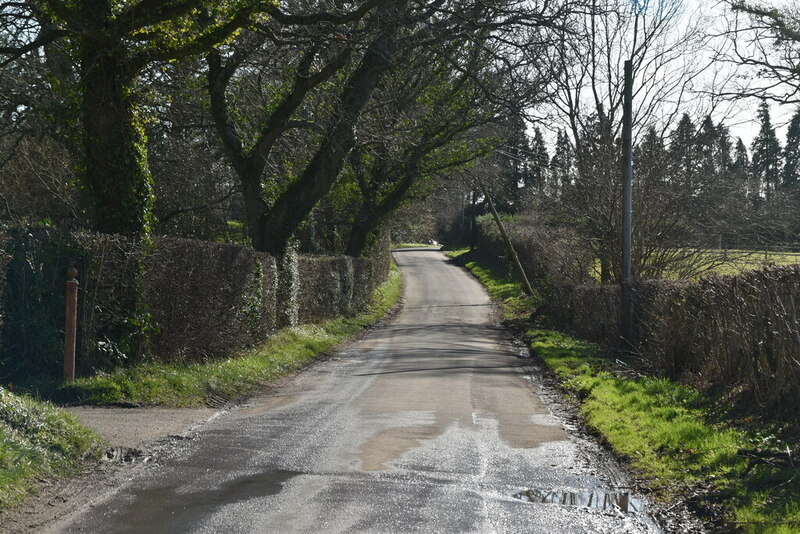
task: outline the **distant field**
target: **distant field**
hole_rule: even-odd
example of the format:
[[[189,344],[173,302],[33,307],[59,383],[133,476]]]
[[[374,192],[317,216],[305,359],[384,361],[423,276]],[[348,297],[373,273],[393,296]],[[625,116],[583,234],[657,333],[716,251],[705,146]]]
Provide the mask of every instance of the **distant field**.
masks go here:
[[[695,280],[705,275],[715,274],[720,275],[736,275],[747,271],[756,270],[768,266],[776,266],[800,264],[800,252],[761,251],[732,249],[710,249],[702,253],[702,263],[707,265],[701,268],[699,274],[688,278]],[[590,275],[599,282],[600,263],[597,259]],[[682,278],[678,272],[665,276],[669,278]]]
[[[722,275],[734,275],[746,271],[758,269],[770,265],[788,265],[800,263],[800,253],[794,252],[759,251],[745,250],[729,250],[725,251],[721,250],[715,250],[709,251],[709,254],[723,258],[723,263],[713,268],[711,272]]]

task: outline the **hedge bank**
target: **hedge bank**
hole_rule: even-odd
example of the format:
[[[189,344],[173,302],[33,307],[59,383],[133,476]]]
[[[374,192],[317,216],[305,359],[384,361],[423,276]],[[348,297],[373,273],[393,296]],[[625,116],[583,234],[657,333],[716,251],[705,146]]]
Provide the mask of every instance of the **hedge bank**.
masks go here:
[[[366,258],[298,256],[293,250],[278,259],[242,246],[176,238],[155,238],[145,241],[113,235],[60,232],[48,228],[4,230],[0,239],[0,267],[4,267],[0,299],[2,330],[0,341],[0,368],[5,382],[26,382],[36,386],[59,381],[62,367],[65,271],[72,265],[79,270],[78,375],[84,376],[145,363],[186,363],[212,361],[257,344],[282,327],[327,320],[343,314],[351,316],[364,309],[375,289],[388,275],[388,255]]]
[[[733,276],[706,276],[695,282],[668,280],[636,280],[633,287],[634,336],[628,347],[653,374],[674,378],[723,398],[743,411],[785,424],[800,432],[800,416],[796,409],[800,396],[800,324],[797,319],[800,308],[800,265],[767,267]],[[621,306],[619,285],[586,284],[587,260],[569,233],[553,229],[519,227],[508,223],[509,234],[532,282],[541,294],[538,300],[543,303],[535,313],[543,326],[603,344],[615,344],[620,340],[619,319]],[[485,263],[501,265],[507,260],[496,252],[506,250],[497,232],[483,224],[476,257]]]

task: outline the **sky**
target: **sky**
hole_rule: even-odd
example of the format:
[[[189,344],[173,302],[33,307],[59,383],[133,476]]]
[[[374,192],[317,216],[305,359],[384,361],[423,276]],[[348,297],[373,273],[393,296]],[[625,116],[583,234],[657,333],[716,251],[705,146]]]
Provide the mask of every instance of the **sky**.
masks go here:
[[[759,129],[756,113],[760,99],[750,97],[728,102],[722,108],[721,113],[714,117],[715,120],[723,120],[728,127],[731,135],[734,140],[738,137],[742,139],[749,150],[753,140],[758,133]],[[726,26],[724,22],[727,18],[727,8],[724,2],[719,1],[711,3],[698,0],[684,0],[687,16],[695,16],[701,12],[711,20],[710,34],[715,35],[723,30]],[[786,131],[792,115],[797,108],[796,104],[782,104],[778,102],[770,102],[770,115],[777,134],[782,143],[785,139]],[[721,48],[725,46],[724,38],[711,39],[711,48]],[[753,70],[739,69],[738,75],[753,76]],[[765,5],[779,6],[786,3],[766,0]],[[756,74],[752,83],[758,83],[758,78]],[[706,57],[711,58],[711,51],[709,50]]]
[[[712,113],[712,118],[717,122],[722,121],[727,126],[734,141],[740,137],[749,149],[759,130],[759,125],[756,119],[756,113],[760,100],[756,98],[737,98],[718,101]],[[700,17],[707,17],[708,50],[697,50],[697,57],[692,60],[702,66],[711,60],[714,52],[725,48],[726,39],[718,36],[726,26],[726,8],[722,2],[709,3],[698,0],[683,0],[686,25]],[[710,69],[694,84],[698,92],[713,93],[721,88],[728,89],[733,86],[727,83],[722,85],[716,80],[732,78],[736,84],[749,76],[750,81],[743,83],[758,84],[760,79],[750,71],[739,69],[734,71],[734,66],[717,62],[718,68]],[[783,104],[772,102],[770,106],[771,119],[779,138],[784,143],[788,123],[797,107],[795,104]],[[555,128],[541,128],[548,144],[552,147],[555,141]],[[691,109],[692,105],[687,105],[687,110]],[[661,0],[649,0],[653,3]],[[711,104],[706,104],[705,109]]]

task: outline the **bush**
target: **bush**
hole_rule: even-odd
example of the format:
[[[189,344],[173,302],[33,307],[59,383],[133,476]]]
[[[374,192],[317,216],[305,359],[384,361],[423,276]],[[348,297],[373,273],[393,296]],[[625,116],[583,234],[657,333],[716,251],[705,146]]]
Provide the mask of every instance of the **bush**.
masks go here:
[[[531,218],[517,217],[506,224],[506,229],[526,274],[531,281],[535,280],[539,289],[545,292],[549,289],[569,284],[583,284],[589,282],[593,259],[589,249],[585,247],[575,232],[570,229],[540,226]],[[493,219],[484,216],[479,219],[478,257],[482,262],[495,263],[499,260],[506,263],[510,262],[510,258],[506,257],[506,247]],[[503,251],[499,257],[497,251]]]

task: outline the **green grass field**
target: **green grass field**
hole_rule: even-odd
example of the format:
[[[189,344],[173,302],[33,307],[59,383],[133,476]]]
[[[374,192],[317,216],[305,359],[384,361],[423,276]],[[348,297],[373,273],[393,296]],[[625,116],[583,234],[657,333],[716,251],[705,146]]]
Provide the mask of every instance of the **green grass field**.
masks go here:
[[[703,276],[712,275],[735,275],[769,266],[800,264],[800,252],[781,252],[764,250],[760,251],[731,249],[711,249],[701,252],[697,261],[693,262],[697,267],[695,272],[687,278],[694,281]],[[600,263],[597,259],[589,275],[595,280],[600,281]],[[666,273],[666,278],[676,279],[684,277],[679,266],[676,264],[675,271]]]
[[[746,271],[759,269],[766,266],[777,265],[788,265],[800,263],[800,253],[794,252],[752,251],[731,249],[726,251],[718,250],[713,250],[708,252],[722,258],[723,263],[713,269],[713,273],[721,275],[734,275]]]

